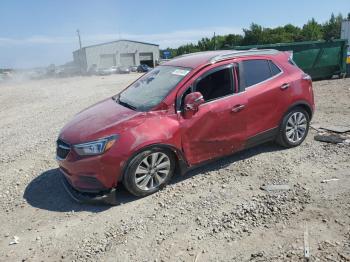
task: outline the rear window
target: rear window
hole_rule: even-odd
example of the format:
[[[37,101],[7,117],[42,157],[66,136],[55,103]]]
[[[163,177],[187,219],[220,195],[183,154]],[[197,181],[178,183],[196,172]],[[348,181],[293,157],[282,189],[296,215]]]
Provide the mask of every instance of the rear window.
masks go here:
[[[245,81],[245,86],[248,87],[256,84],[262,82],[271,77],[271,73],[269,64],[267,60],[261,60],[263,59],[259,60],[246,60],[242,62],[243,68],[243,73]]]

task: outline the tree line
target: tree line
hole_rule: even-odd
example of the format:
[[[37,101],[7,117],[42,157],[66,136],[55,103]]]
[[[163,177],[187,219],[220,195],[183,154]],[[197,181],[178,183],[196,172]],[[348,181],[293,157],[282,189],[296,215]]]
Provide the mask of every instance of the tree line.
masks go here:
[[[247,45],[268,44],[292,42],[310,41],[340,39],[341,23],[344,18],[342,14],[337,15],[337,16],[332,13],[330,19],[323,23],[319,23],[313,18],[301,27],[295,26],[291,24],[274,28],[266,28],[253,22],[248,29],[243,29],[243,35],[239,34],[218,35],[210,38],[206,37],[200,40],[195,44],[191,43],[179,46],[178,48],[168,48],[164,50],[170,51],[172,57],[184,54],[202,51],[225,49],[230,49],[236,46]],[[350,19],[350,13],[348,13],[347,19]]]

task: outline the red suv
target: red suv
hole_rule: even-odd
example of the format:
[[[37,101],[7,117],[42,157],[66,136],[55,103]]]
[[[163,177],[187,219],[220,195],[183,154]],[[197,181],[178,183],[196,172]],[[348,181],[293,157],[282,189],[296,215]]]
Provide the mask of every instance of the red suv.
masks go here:
[[[117,95],[96,104],[81,112],[61,130],[57,143],[57,157],[65,187],[76,200],[100,201],[108,198],[119,183],[123,183],[127,190],[137,196],[145,196],[155,192],[167,184],[176,171],[182,174],[189,168],[204,162],[234,153],[261,143],[274,140],[286,147],[294,147],[300,145],[307,135],[310,121],[314,110],[314,102],[311,78],[295,65],[288,52],[281,52],[274,50],[250,50],[248,51],[213,51],[190,54],[176,58],[148,72]]]

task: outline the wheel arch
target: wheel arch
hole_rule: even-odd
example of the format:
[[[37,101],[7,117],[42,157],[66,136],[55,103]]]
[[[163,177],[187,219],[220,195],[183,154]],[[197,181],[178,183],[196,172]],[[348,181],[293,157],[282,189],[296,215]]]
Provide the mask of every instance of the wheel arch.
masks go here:
[[[306,101],[301,100],[293,103],[293,104],[289,106],[287,110],[283,115],[281,120],[282,122],[283,118],[288,112],[297,107],[301,107],[309,114],[310,122],[313,116],[313,111],[311,105]]]
[[[175,173],[184,174],[188,168],[189,166],[183,152],[181,150],[174,146],[169,144],[155,143],[156,144],[151,144],[143,147],[134,152],[124,164],[122,168],[122,173],[118,178],[119,182],[123,180],[130,162],[131,162],[134,157],[140,153],[144,151],[156,148],[164,149],[169,151],[170,152],[174,155],[176,161],[175,168]]]
[[[307,128],[303,137],[302,140],[297,141],[293,141],[293,143],[287,140],[284,129],[284,126],[288,119],[285,120],[285,117],[292,113],[294,109],[299,109],[305,110],[308,115],[308,124],[309,126],[311,120],[313,111],[311,106],[305,101],[298,101],[294,103],[293,103],[283,115],[280,122],[279,126],[279,130],[278,134],[276,138],[276,142],[282,146],[287,148],[294,147],[299,145],[304,141],[306,137],[308,132],[308,128]]]

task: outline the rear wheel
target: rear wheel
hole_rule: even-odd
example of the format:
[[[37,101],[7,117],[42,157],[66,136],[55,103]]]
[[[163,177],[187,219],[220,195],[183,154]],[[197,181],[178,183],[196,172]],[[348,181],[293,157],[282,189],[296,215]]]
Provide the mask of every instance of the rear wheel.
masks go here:
[[[144,151],[135,156],[130,162],[127,168],[126,173],[123,180],[123,184],[129,192],[137,196],[144,196],[149,195],[157,191],[166,185],[170,180],[174,172],[175,168],[175,159],[173,153],[167,150],[162,149],[158,148],[154,148],[149,150]]]
[[[296,107],[288,112],[284,117],[282,121],[277,139],[277,142],[281,145],[285,147],[294,147],[300,145],[305,139],[307,135],[309,128],[310,117],[308,113],[304,109],[300,107]]]

